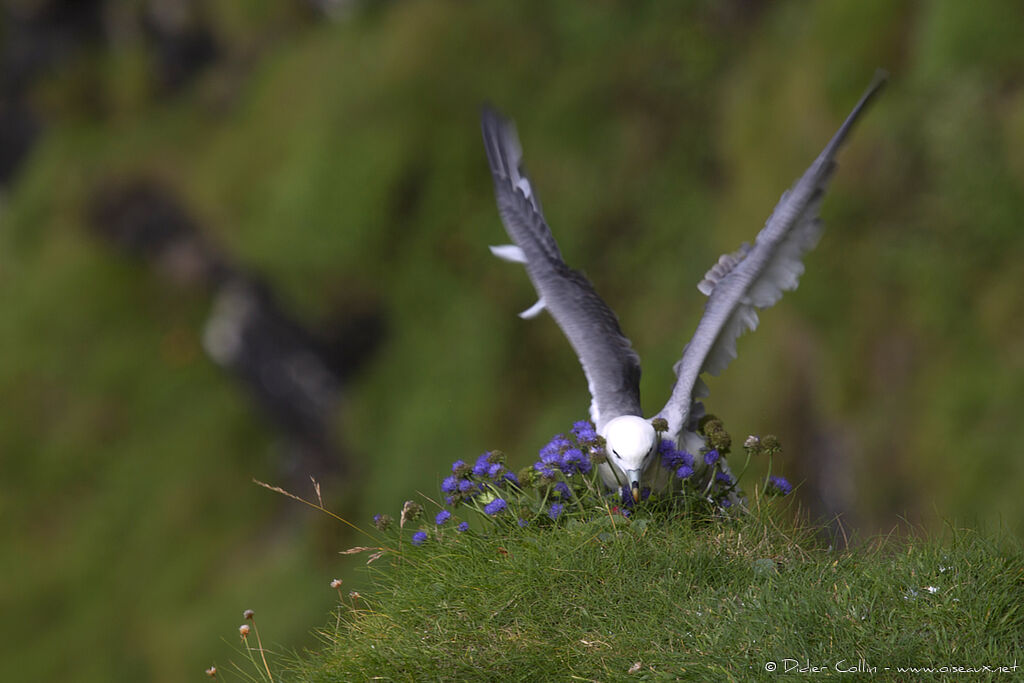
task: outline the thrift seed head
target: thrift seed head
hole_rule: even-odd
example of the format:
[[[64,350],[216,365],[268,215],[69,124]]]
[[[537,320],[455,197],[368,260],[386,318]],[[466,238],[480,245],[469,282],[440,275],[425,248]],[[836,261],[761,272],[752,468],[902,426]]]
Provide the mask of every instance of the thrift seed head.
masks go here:
[[[248,624],[244,624],[239,627],[239,631],[240,635],[243,639],[247,638],[247,637],[250,632],[250,627]]]
[[[338,589],[340,588],[342,584],[342,580],[340,579],[333,579],[330,583],[330,587],[334,589]]]
[[[400,523],[400,527],[404,527],[406,523],[418,520],[422,514],[422,506],[414,501],[409,500],[404,503],[401,514]]]
[[[211,678],[215,678],[217,673],[217,670],[215,666],[211,666],[205,670],[205,674],[209,677]]]
[[[243,615],[244,619],[248,620],[252,620],[254,617],[254,611],[251,609],[246,609],[243,613]]]
[[[530,487],[535,486],[537,482],[536,477],[536,471],[532,466],[527,466],[518,471],[518,480],[521,486]]]
[[[700,429],[705,436],[708,444],[712,449],[716,449],[724,453],[728,453],[731,446],[731,438],[726,431],[721,420],[713,415],[707,415],[701,420]]]
[[[656,432],[666,432],[668,429],[668,424],[666,419],[662,418],[657,418],[652,421],[652,425]]]
[[[380,531],[385,531],[392,525],[393,520],[388,514],[378,514],[373,517],[374,526]]]

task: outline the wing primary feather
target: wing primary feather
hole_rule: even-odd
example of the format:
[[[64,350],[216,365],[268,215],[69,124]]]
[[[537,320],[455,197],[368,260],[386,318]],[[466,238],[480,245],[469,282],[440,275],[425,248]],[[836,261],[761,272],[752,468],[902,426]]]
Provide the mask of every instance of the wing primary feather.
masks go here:
[[[879,69],[870,84],[839,128],[810,166],[791,188],[784,193],[753,245],[724,256],[708,271],[698,288],[709,297],[705,310],[692,339],[685,347],[681,359],[675,366],[677,378],[669,401],[657,416],[666,419],[669,425],[668,435],[678,440],[682,432],[692,429],[692,410],[695,400],[707,394],[700,378],[701,373],[716,375],[736,356],[736,341],[741,334],[754,329],[758,323],[757,310],[772,306],[785,291],[795,289],[803,269],[802,257],[819,239],[822,227],[817,215],[829,179],[835,168],[834,157],[867,106],[885,84],[888,74]]]
[[[491,108],[485,106],[481,113],[481,125],[485,148],[494,182],[496,199],[503,225],[514,244],[491,248],[492,253],[505,260],[523,263],[538,295],[538,302],[522,313],[521,317],[532,317],[546,309],[556,321],[579,358],[592,396],[591,414],[600,429],[606,421],[621,415],[640,415],[639,386],[640,362],[629,341],[622,332],[617,318],[583,275],[567,266],[545,221],[531,183],[523,171],[521,149],[514,125]]]

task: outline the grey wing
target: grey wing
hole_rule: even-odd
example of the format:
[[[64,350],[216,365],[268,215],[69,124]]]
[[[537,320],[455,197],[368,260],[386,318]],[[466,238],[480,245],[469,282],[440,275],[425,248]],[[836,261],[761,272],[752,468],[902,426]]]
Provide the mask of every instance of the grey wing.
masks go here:
[[[539,302],[521,315],[529,318],[546,308],[560,327],[578,356],[587,379],[592,399],[590,413],[599,431],[609,420],[622,415],[640,415],[639,385],[640,360],[621,330],[617,318],[583,275],[565,265],[554,238],[542,215],[539,203],[521,166],[521,150],[514,125],[486,106],[481,115],[483,139],[493,178],[497,203],[502,221],[514,245],[491,248],[498,257],[523,264],[539,297]]]
[[[834,156],[868,103],[886,82],[887,74],[879,71],[850,114],[824,149],[798,181],[783,195],[753,245],[744,244],[738,251],[721,257],[699,285],[700,291],[709,297],[703,317],[675,368],[677,379],[671,397],[658,416],[668,420],[668,435],[678,440],[682,431],[692,429],[692,419],[700,409],[697,399],[707,394],[707,388],[699,376],[704,373],[718,375],[736,355],[736,339],[746,331],[755,329],[758,323],[757,310],[773,306],[786,290],[794,290],[804,269],[802,255],[816,244],[822,229],[818,211],[829,179],[835,167]]]

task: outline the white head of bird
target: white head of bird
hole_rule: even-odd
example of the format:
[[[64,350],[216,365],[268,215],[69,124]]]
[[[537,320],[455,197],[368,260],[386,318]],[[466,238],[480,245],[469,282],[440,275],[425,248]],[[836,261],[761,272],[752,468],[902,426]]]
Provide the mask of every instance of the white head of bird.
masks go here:
[[[639,500],[642,475],[657,449],[657,434],[651,423],[641,417],[630,415],[625,415],[613,419],[606,424],[601,435],[605,438],[608,462],[625,476],[625,484],[630,487],[634,500]]]

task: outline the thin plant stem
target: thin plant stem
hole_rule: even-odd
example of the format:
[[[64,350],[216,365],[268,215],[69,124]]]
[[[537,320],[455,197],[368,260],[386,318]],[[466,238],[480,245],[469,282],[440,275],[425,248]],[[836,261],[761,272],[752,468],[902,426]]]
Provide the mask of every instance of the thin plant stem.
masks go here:
[[[253,626],[253,632],[255,633],[261,658],[270,683],[273,683],[273,677],[269,665],[265,656],[265,652],[260,638],[259,631],[254,619],[252,620]]]

